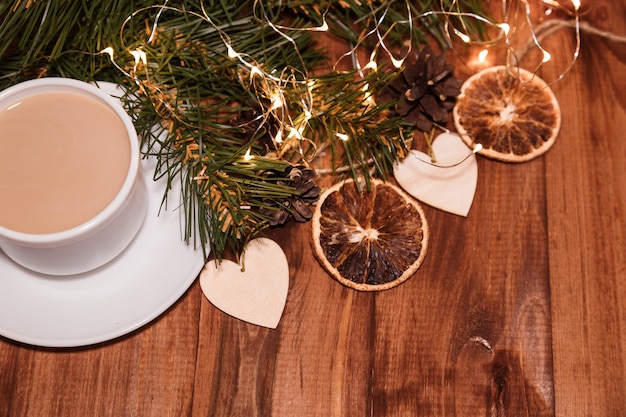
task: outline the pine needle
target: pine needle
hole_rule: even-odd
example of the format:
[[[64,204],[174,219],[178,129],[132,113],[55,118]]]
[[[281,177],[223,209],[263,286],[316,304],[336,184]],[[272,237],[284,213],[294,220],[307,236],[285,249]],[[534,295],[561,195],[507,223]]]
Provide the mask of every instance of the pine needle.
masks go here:
[[[330,1],[296,0],[249,1],[153,0],[91,0],[87,2],[44,0],[0,1],[0,89],[30,78],[60,76],[89,81],[111,81],[124,87],[126,94],[123,100],[141,138],[146,155],[157,159],[154,178],[168,178],[163,201],[175,180],[180,180],[185,222],[185,241],[219,257],[229,248],[240,254],[247,242],[268,227],[268,216],[262,213],[270,201],[288,198],[298,192],[281,173],[295,165],[311,166],[320,163],[324,149],[328,150],[329,173],[335,176],[385,177],[392,172],[394,162],[406,155],[411,129],[398,119],[388,117],[389,106],[376,103],[376,95],[394,76],[384,71],[362,74],[360,67],[346,72],[330,71],[319,75],[320,64],[327,60],[316,44],[316,36],[326,22],[333,35],[340,36],[355,48],[380,48],[381,36],[391,49],[409,42],[417,45],[433,39],[446,47],[449,38],[444,25],[451,22],[479,35],[482,28],[471,20],[438,13],[454,5],[460,10],[481,13],[482,3],[476,0],[454,1],[372,1],[346,0]]]

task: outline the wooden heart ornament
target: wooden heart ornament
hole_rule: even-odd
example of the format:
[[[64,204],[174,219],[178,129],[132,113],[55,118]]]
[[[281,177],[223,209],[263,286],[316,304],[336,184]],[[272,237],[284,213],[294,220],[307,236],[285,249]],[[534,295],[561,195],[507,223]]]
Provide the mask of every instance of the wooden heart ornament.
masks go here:
[[[467,216],[474,198],[478,174],[476,158],[457,134],[450,133],[443,133],[434,140],[432,147],[436,160],[435,164],[431,163],[431,158],[423,152],[414,151],[394,168],[394,175],[399,185],[412,196],[426,204],[457,215]]]
[[[200,275],[200,286],[205,296],[215,307],[236,318],[256,325],[271,328],[276,328],[279,322],[286,303],[289,281],[289,271],[287,259],[281,247],[272,240],[265,238],[259,238],[251,241],[246,247],[243,257],[244,271],[241,265],[228,260],[223,260],[219,262],[212,260],[205,265]]]

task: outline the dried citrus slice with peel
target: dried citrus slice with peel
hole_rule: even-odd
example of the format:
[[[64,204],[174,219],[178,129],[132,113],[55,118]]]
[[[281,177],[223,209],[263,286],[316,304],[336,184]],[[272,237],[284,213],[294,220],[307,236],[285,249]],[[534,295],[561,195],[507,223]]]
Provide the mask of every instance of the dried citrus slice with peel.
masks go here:
[[[321,195],[312,218],[312,240],[315,254],[327,271],[337,280],[348,287],[363,291],[376,291],[389,289],[405,281],[414,274],[421,264],[426,254],[428,238],[428,228],[422,207],[413,199],[395,185],[379,180],[373,180],[369,190],[364,190],[365,184],[358,190],[353,180],[348,180],[335,184]]]
[[[453,112],[453,116],[457,131],[466,143],[472,148],[480,143],[483,147],[478,153],[491,158],[508,162],[521,162],[530,160],[544,153],[554,144],[561,125],[561,114],[558,102],[553,92],[544,81],[534,74],[524,69],[501,66],[496,66],[484,70],[475,74],[465,81]]]

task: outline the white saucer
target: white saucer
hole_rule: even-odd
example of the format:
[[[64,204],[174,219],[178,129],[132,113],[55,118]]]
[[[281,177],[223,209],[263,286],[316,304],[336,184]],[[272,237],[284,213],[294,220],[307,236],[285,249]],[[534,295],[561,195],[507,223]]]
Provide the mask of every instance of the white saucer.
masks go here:
[[[149,195],[148,211],[145,221],[136,237],[121,255],[109,263],[91,272],[67,277],[57,277],[36,273],[19,266],[0,251],[0,335],[27,344],[49,347],[71,347],[88,345],[110,340],[136,330],[159,316],[179,299],[196,279],[204,264],[202,250],[194,250],[193,245],[187,245],[182,239],[183,210],[177,210],[179,203],[180,185],[174,185],[169,194],[167,210],[160,207],[167,180],[152,181],[156,161],[152,158],[141,161]]]

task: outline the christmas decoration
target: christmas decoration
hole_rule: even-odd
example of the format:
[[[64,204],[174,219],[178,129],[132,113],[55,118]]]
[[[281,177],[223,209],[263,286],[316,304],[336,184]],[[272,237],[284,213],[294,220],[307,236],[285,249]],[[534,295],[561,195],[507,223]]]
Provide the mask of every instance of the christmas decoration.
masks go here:
[[[283,185],[290,185],[295,188],[295,192],[286,198],[274,200],[267,200],[268,208],[262,209],[262,213],[270,217],[269,225],[274,226],[284,224],[290,217],[299,222],[303,222],[309,220],[313,215],[310,205],[319,199],[320,189],[313,180],[315,174],[313,170],[302,167],[289,167],[285,180],[279,180],[276,184]]]
[[[545,53],[539,67],[550,59],[538,36],[518,51],[512,48],[517,26],[526,25],[534,35],[529,3],[520,14],[512,12],[521,6],[515,2],[502,1],[503,18],[493,19],[482,9],[482,3],[469,0],[390,2],[347,0],[312,2],[307,0],[206,2],[199,0],[144,0],[139,2],[93,0],[88,3],[41,0],[14,0],[0,3],[0,89],[35,77],[56,76],[117,83],[125,90],[123,100],[143,141],[146,156],[157,159],[154,178],[167,178],[166,185],[180,179],[184,214],[184,239],[219,258],[229,248],[239,253],[267,227],[282,225],[288,219],[307,220],[318,192],[311,170],[333,176],[335,180],[363,177],[366,187],[375,178],[389,178],[396,163],[409,155],[414,129],[426,131],[431,138],[434,130],[444,125],[459,85],[444,55],[457,45],[483,46],[482,59],[495,43],[507,46],[507,66],[516,66],[524,53],[533,48]],[[323,33],[343,39],[348,49],[339,61],[327,66],[328,60],[318,42]],[[568,6],[555,2],[537,2],[539,7],[557,8],[571,20],[578,44],[571,63],[577,59],[580,44],[579,1]],[[510,19],[521,15],[527,17],[522,23]]]
[[[400,76],[389,85],[382,94],[384,99],[398,101],[395,111],[407,121],[423,132],[430,132],[434,124],[442,126],[446,124],[448,117],[448,113],[454,106],[456,96],[460,94],[460,89],[462,81],[454,77],[454,67],[446,63],[446,54],[435,55],[429,46],[425,46],[419,53],[412,53],[408,56]]]
[[[433,162],[430,156],[422,152],[414,151],[396,166],[394,170],[394,177],[400,186],[419,201],[447,212],[466,217],[471,207],[476,189],[478,172],[476,157],[467,147],[458,135],[451,133],[443,133],[436,137],[432,144],[432,152],[435,157]]]
[[[250,241],[245,251],[245,268],[243,260],[239,263],[228,260],[217,261],[213,260],[206,264],[200,275],[200,285],[205,296],[215,307],[236,318],[260,326],[271,328],[277,328],[283,312],[288,294],[289,280],[289,269],[286,257],[280,246],[268,238],[259,238]]]
[[[481,145],[479,153],[492,158],[508,162],[522,162],[530,160],[548,151],[555,142],[561,126],[561,113],[559,104],[553,92],[542,79],[528,71],[522,69],[512,70],[504,66],[498,66],[485,69],[471,77],[464,83],[459,101],[453,112],[456,129],[469,146]]]
[[[365,185],[350,179],[338,183],[326,190],[321,196],[312,219],[312,244],[315,255],[330,275],[345,286],[362,291],[383,291],[401,284],[415,274],[426,256],[429,237],[429,229],[422,206],[398,187],[390,183],[375,179],[367,191]]]

